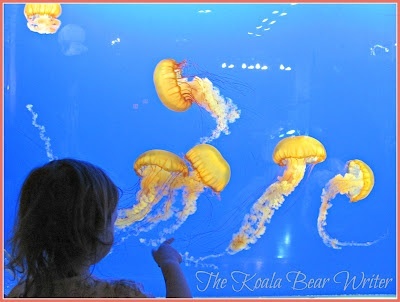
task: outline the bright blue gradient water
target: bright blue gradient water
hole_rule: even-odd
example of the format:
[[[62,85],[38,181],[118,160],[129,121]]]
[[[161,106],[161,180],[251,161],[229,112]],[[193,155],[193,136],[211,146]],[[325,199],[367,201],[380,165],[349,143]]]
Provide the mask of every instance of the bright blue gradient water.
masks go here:
[[[195,297],[333,296],[362,295],[391,296],[396,294],[396,10],[395,4],[368,5],[354,4],[282,4],[232,5],[228,4],[142,5],[62,5],[61,27],[56,34],[43,35],[32,32],[27,28],[22,5],[9,4],[4,6],[4,217],[4,238],[7,251],[16,212],[18,192],[23,180],[31,169],[47,162],[52,156],[78,158],[100,165],[124,191],[120,207],[133,206],[140,182],[132,168],[135,159],[148,149],[164,149],[182,156],[215,128],[215,122],[208,112],[195,105],[185,113],[170,112],[159,100],[153,84],[153,72],[157,63],[164,58],[190,61],[189,74],[209,77],[225,97],[229,97],[241,110],[241,117],[230,125],[231,134],[222,136],[212,142],[230,164],[232,175],[229,183],[218,198],[209,188],[197,200],[197,210],[174,234],[176,247],[185,257],[187,265],[182,264]],[[264,235],[246,251],[196,262],[186,260],[192,255],[195,259],[224,252],[252,205],[283,171],[272,160],[273,149],[288,130],[295,130],[295,135],[309,135],[318,139],[325,146],[328,156],[324,162],[308,168],[304,179],[274,215]],[[151,246],[140,243],[140,239],[156,239],[161,228],[174,224],[172,219],[145,233],[116,232],[116,244],[109,255],[94,268],[94,273],[103,278],[127,278],[143,283],[146,290],[157,296],[165,295],[162,275],[151,255]],[[351,205],[345,195],[337,195],[327,218],[326,232],[343,241],[367,242],[384,237],[377,243],[368,247],[348,247],[338,250],[325,246],[318,234],[316,224],[324,185],[336,174],[344,174],[346,161],[359,158],[371,166],[375,176],[375,186],[367,198]],[[72,54],[66,51],[71,40],[60,33],[68,26],[73,29],[69,37],[77,43]],[[5,294],[15,284],[9,272],[5,271]],[[46,129],[34,127],[28,105],[38,115],[36,123]],[[257,63],[268,66],[267,70],[257,69]],[[178,193],[176,207],[184,202]],[[47,151],[45,145],[46,138],[50,139]]]

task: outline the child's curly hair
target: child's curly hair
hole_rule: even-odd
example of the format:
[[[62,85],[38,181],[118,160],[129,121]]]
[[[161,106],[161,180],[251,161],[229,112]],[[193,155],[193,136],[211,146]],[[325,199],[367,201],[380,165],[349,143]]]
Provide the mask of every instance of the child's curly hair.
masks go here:
[[[113,243],[113,236],[104,239],[104,234],[108,229],[119,198],[119,189],[106,174],[103,170],[90,163],[73,159],[61,159],[52,161],[38,168],[33,169],[24,182],[20,193],[18,215],[11,240],[13,257],[10,263],[11,270],[22,274],[22,279],[26,282],[24,297],[31,290],[35,291],[35,296],[51,296],[53,289],[52,283],[55,279],[70,277],[76,275],[76,267],[89,266],[99,261],[104,255],[97,255],[102,247],[110,247]]]

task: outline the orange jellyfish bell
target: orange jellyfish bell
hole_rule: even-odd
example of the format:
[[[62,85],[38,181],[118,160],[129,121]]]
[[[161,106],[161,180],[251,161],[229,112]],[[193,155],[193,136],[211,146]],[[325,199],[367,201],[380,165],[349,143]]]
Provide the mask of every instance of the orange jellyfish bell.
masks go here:
[[[273,158],[274,162],[281,166],[285,166],[289,159],[306,159],[306,163],[320,163],[326,159],[326,151],[323,145],[316,139],[312,137],[308,136],[293,136],[282,139],[276,146],[273,153]]]
[[[274,162],[281,166],[287,166],[283,176],[278,178],[281,180],[290,180],[295,174],[299,174],[299,169],[302,169],[307,164],[316,164],[325,160],[327,155],[324,146],[315,138],[308,136],[293,136],[282,139],[276,146],[273,152],[273,158]],[[300,172],[301,176],[300,181],[304,172]]]
[[[207,144],[199,144],[191,149],[186,153],[185,158],[189,161],[196,172],[202,183],[208,187],[210,187],[213,191],[218,193],[222,191],[229,182],[231,173],[229,164],[227,162],[216,148],[211,145]]]
[[[185,78],[182,78],[181,70],[183,63],[178,63],[172,59],[164,59],[158,63],[154,71],[153,79],[157,93],[162,103],[171,110],[179,112],[187,111],[192,104],[193,99],[190,86]]]
[[[180,157],[173,153],[165,150],[154,149],[143,153],[137,158],[134,164],[134,169],[136,173],[140,176],[144,176],[144,170],[149,167],[154,166],[161,168],[165,171],[172,172],[178,172],[183,174],[183,176],[188,176],[188,167]]]
[[[57,31],[61,24],[61,21],[57,19],[61,14],[62,9],[60,4],[56,3],[27,3],[24,8],[24,14],[26,18],[27,22],[27,26],[31,31],[36,32],[42,34],[53,34]]]
[[[348,162],[347,165],[347,170],[357,178],[362,178],[362,183],[361,187],[360,187],[355,190],[350,190],[348,193],[351,202],[356,202],[365,198],[369,195],[374,185],[374,175],[372,170],[367,164],[360,160],[356,159]]]

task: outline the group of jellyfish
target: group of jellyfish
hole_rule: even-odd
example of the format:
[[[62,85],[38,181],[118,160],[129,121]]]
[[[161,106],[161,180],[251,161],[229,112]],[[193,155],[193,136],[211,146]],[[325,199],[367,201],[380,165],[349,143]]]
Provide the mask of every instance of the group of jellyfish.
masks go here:
[[[116,226],[123,227],[144,219],[150,222],[155,223],[167,219],[173,215],[171,209],[175,192],[183,188],[184,209],[177,212],[177,223],[170,227],[163,230],[160,235],[170,234],[178,228],[196,209],[196,200],[206,187],[218,194],[225,188],[229,181],[230,175],[229,165],[217,149],[207,144],[199,144],[190,150],[185,156],[192,169],[190,173],[179,157],[164,150],[160,155],[158,150],[151,150],[139,156],[134,165],[134,169],[141,180],[141,189],[137,195],[138,203],[130,209],[123,210],[123,216],[117,220]],[[325,160],[327,155],[324,146],[315,138],[308,136],[293,136],[282,139],[277,145],[273,153],[273,159],[276,164],[285,167],[283,175],[278,177],[277,181],[269,186],[262,195],[253,205],[249,213],[245,215],[243,222],[238,232],[234,234],[225,252],[232,254],[249,248],[249,244],[253,244],[266,232],[266,224],[270,223],[273,214],[283,204],[285,197],[291,194],[303,178],[307,165],[314,165]],[[219,94],[213,94],[214,88],[209,80],[196,77],[191,81],[183,76],[183,65],[172,59],[165,59],[158,63],[154,72],[154,84],[158,95],[162,103],[168,108],[175,111],[185,111],[194,103],[217,115],[218,119],[226,120],[229,116],[225,102],[218,102]],[[342,242],[329,236],[325,229],[328,209],[332,206],[331,201],[338,194],[346,194],[353,203],[368,196],[374,186],[374,175],[369,166],[361,160],[356,159],[348,162],[346,175],[337,175],[328,182],[322,193],[322,201],[317,222],[318,232],[325,244],[330,247],[339,249],[343,246],[368,246],[375,242]],[[158,203],[165,196],[167,200],[162,210],[149,216],[152,206]]]
[[[197,208],[196,202],[202,192],[208,187],[217,194],[222,191],[229,182],[231,173],[229,165],[218,150],[214,146],[207,144],[197,144],[185,154],[184,159],[173,153],[165,150],[155,149],[144,152],[138,157],[134,163],[134,170],[141,180],[140,185],[140,189],[136,195],[137,202],[132,208],[120,210],[115,225],[120,228],[124,228],[131,225],[136,222],[145,221],[151,225],[147,228],[140,228],[140,232],[148,231],[158,223],[174,217],[176,222],[171,226],[164,228],[160,233],[158,239],[150,241],[155,245],[165,240],[164,236],[173,233],[185,222],[188,217],[196,212]],[[183,206],[181,210],[175,210],[174,205],[176,192],[182,189]],[[150,212],[162,199],[165,199],[163,206],[156,211]]]
[[[153,78],[156,91],[162,104],[172,111],[180,112],[187,111],[194,103],[209,112],[216,121],[217,126],[209,137],[202,138],[199,143],[187,152],[183,158],[169,151],[156,149],[143,152],[134,163],[133,168],[140,180],[140,189],[136,195],[136,202],[131,208],[119,210],[116,226],[123,229],[142,221],[149,223],[149,229],[160,222],[175,218],[176,222],[171,226],[163,229],[154,244],[161,242],[165,236],[174,232],[186,221],[188,217],[196,212],[196,203],[201,193],[207,188],[218,195],[229,183],[231,172],[229,164],[215,147],[207,143],[219,137],[221,133],[230,134],[228,125],[240,117],[240,111],[231,99],[223,97],[209,79],[195,76],[191,79],[184,76],[183,72],[186,62],[179,63],[172,59],[166,59],[159,62],[155,68]],[[240,229],[234,234],[225,252],[231,255],[249,248],[266,232],[266,224],[270,223],[274,212],[280,208],[286,197],[292,193],[303,178],[307,165],[315,165],[325,160],[327,155],[324,146],[315,138],[303,135],[284,138],[275,147],[272,157],[275,163],[286,168],[282,176],[278,176],[276,181],[270,185],[252,206],[249,212],[245,215]],[[329,236],[326,230],[328,209],[332,206],[331,202],[338,194],[347,195],[351,203],[367,198],[374,185],[374,174],[370,167],[364,162],[358,159],[347,161],[346,167],[347,171],[344,175],[339,174],[330,179],[322,191],[317,227],[319,235],[327,246],[338,249],[344,246],[368,246],[376,242],[343,242]],[[57,4],[39,4],[31,3],[26,5],[24,11],[30,30],[41,33],[55,33],[60,26],[60,22],[57,18],[61,13],[61,6]],[[178,191],[182,191],[182,209],[177,211],[174,207],[175,197]],[[157,210],[152,210],[163,200],[163,205]]]

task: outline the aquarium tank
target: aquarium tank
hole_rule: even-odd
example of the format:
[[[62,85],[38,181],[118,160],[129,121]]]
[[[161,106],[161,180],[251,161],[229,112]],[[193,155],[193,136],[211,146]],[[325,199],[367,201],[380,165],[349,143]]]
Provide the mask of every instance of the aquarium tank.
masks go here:
[[[19,191],[30,170],[55,159],[74,158],[90,162],[102,168],[121,189],[113,246],[109,254],[90,270],[101,279],[126,279],[141,283],[154,297],[165,297],[164,279],[150,252],[165,240],[174,237],[173,247],[182,255],[182,268],[195,298],[313,297],[396,297],[396,269],[396,184],[396,122],[397,4],[320,4],[290,3],[224,4],[203,3],[167,4],[3,4],[4,58],[3,123],[4,131],[3,225],[4,235],[4,295],[8,294],[22,277],[12,274],[9,264],[13,256],[10,240],[17,214]]]

